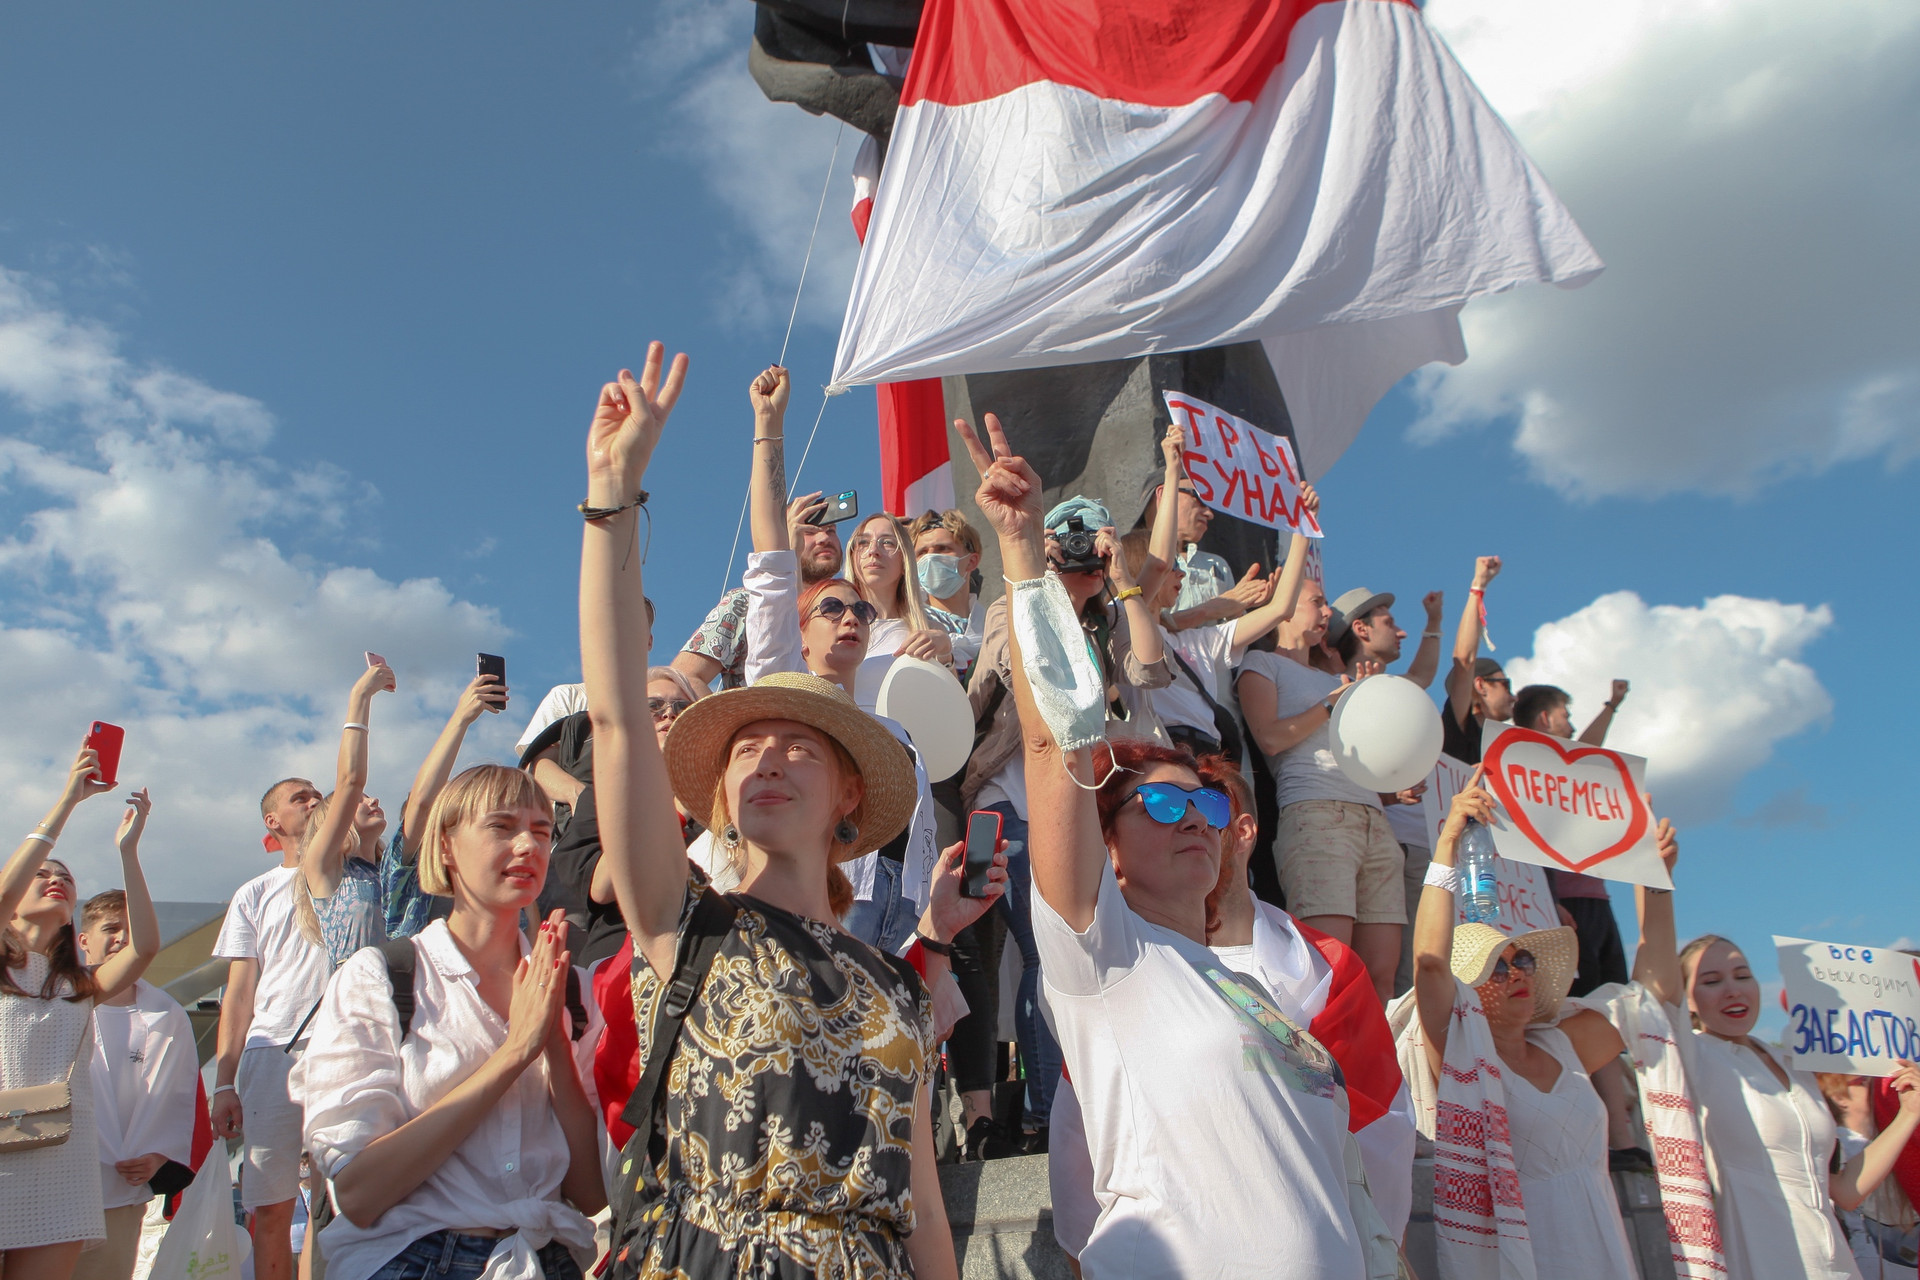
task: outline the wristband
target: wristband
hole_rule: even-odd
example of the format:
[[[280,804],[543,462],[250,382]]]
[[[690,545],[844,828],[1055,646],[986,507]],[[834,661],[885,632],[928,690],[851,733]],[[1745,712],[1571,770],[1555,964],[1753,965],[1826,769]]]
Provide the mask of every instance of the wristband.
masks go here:
[[[40,841],[45,843],[50,846],[55,845],[55,838],[41,832],[36,831],[25,836],[23,841]]]
[[[951,958],[953,946],[948,943],[942,943],[928,937],[923,933],[916,930],[914,937],[927,952]]]
[[[640,490],[632,500],[612,507],[591,507],[584,501],[578,504],[576,508],[585,521],[591,522],[610,517],[633,507],[644,507],[649,497],[648,491]]]
[[[1672,889],[1664,889],[1648,886],[1641,886],[1649,895],[1666,896],[1671,895]]]
[[[1480,587],[1471,587],[1468,594],[1475,596],[1484,596],[1484,589]]]
[[[344,730],[368,731],[368,724],[359,722],[346,722],[342,725]]]
[[[1433,639],[1437,640],[1442,638],[1442,633],[1438,631],[1430,631],[1422,632],[1422,639]]]
[[[769,442],[780,442],[784,437],[770,436],[757,436],[752,439],[754,444]]]
[[[1424,885],[1443,889],[1449,892],[1457,892],[1460,884],[1460,877],[1457,867],[1444,865],[1435,862],[1430,865],[1423,879]]]
[[[222,1085],[217,1085],[210,1096],[216,1097],[223,1092],[233,1092],[237,1094],[237,1090],[234,1084],[224,1084]]]
[[[1139,597],[1144,595],[1143,589],[1136,585],[1127,588],[1118,593],[1114,598],[1114,603],[1123,603],[1132,598]]]

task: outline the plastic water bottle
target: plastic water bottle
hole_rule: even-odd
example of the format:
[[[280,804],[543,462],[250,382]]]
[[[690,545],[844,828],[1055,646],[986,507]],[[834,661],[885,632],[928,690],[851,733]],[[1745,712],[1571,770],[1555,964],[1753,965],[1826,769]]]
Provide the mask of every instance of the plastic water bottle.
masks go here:
[[[1473,922],[1494,923],[1499,912],[1498,888],[1494,869],[1495,849],[1491,831],[1479,821],[1469,821],[1462,836],[1458,863],[1461,875],[1460,898],[1466,919]]]

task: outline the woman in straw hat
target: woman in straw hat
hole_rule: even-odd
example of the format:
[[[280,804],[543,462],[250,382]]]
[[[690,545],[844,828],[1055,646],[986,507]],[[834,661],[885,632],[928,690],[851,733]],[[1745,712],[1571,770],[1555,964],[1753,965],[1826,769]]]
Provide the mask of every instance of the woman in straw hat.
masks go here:
[[[1392,1010],[1403,1065],[1424,1129],[1435,1140],[1434,1217],[1438,1260],[1442,1279],[1632,1280],[1637,1274],[1608,1176],[1607,1111],[1589,1076],[1624,1050],[1620,1033],[1592,1010],[1558,1017],[1575,973],[1577,950],[1573,929],[1562,927],[1509,936],[1486,924],[1455,925],[1454,862],[1467,821],[1490,822],[1495,806],[1475,771],[1472,783],[1456,797],[1439,837],[1415,920],[1415,989]]]
[[[653,1060],[657,1020],[685,1012],[651,1115],[651,1143],[629,1142],[618,1172],[614,1275],[949,1277],[957,1274],[934,1167],[928,1088],[931,1030],[926,992],[911,967],[848,936],[836,922],[847,890],[837,862],[892,838],[911,817],[916,791],[908,753],[840,688],[812,674],[781,674],[701,700],[681,714],[662,754],[646,707],[645,658],[651,639],[643,599],[639,534],[645,469],[685,377],[684,355],[663,373],[663,347],[652,343],[641,379],[625,371],[603,389],[589,434],[581,587],[582,664],[595,733],[594,777],[604,846],[620,907],[635,937],[634,1000],[642,1061]],[[744,864],[739,893],[723,900],[690,875],[673,812],[676,795],[688,811],[707,815]],[[719,901],[731,917],[700,985],[674,1002],[683,933],[697,940]]]

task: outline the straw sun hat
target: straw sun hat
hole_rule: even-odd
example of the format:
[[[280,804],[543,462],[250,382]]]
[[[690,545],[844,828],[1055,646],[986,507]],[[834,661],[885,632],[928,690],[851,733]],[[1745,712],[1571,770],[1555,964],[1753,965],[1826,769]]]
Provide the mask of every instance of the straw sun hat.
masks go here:
[[[1472,988],[1488,982],[1498,960],[1509,945],[1530,952],[1538,962],[1533,982],[1535,1008],[1531,1022],[1552,1022],[1568,992],[1577,968],[1577,944],[1575,930],[1564,926],[1509,936],[1484,923],[1459,924],[1454,931],[1451,969],[1456,978]]]
[[[669,732],[664,751],[675,795],[684,811],[704,820],[713,809],[716,791],[724,779],[728,750],[740,728],[760,720],[786,720],[801,723],[826,734],[847,751],[857,766],[866,788],[857,847],[839,850],[840,861],[886,845],[907,826],[917,802],[917,782],[909,753],[878,720],[863,711],[838,685],[808,673],[780,673],[767,676],[754,685],[700,698],[679,715]]]

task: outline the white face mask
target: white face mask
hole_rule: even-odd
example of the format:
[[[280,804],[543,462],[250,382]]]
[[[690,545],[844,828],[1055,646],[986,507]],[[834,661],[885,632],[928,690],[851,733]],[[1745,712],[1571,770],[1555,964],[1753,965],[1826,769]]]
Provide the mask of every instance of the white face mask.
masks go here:
[[[918,574],[923,587],[929,595],[937,599],[947,599],[957,594],[964,582],[956,556],[944,554],[929,554],[918,558]]]
[[[1037,708],[1061,751],[1070,752],[1104,741],[1106,716],[1104,680],[1092,656],[1071,599],[1057,577],[1049,573],[1037,579],[1010,584],[1012,624],[1020,649],[1020,656]]]

